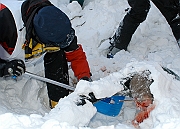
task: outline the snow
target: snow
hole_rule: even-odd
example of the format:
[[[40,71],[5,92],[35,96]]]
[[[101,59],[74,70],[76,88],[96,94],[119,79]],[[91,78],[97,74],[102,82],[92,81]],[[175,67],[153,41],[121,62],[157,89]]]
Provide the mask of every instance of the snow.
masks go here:
[[[81,81],[77,83],[77,81],[74,77],[71,69],[69,70],[70,76],[70,86],[76,86],[76,90],[66,97],[61,99],[56,107],[51,110],[48,106],[48,97],[45,83],[31,78],[28,76],[24,75],[16,81],[9,78],[0,78],[0,128],[3,129],[84,129],[134,129],[130,122],[135,118],[136,108],[133,102],[124,102],[123,107],[120,113],[117,117],[111,117],[98,113],[96,109],[88,100],[84,106],[76,106],[81,94],[86,95],[91,92],[95,93],[96,98],[102,98],[111,96],[119,91],[123,90],[123,87],[120,81],[124,81],[123,78],[129,77],[134,73],[141,72],[144,70],[148,70],[151,72],[150,76],[154,81],[150,87],[151,91],[154,96],[154,103],[156,107],[151,113],[149,118],[143,121],[139,126],[143,129],[180,129],[180,121],[179,117],[180,113],[180,90],[179,86],[180,82],[177,80],[170,74],[162,70],[161,66],[167,67],[179,75],[180,71],[179,62],[180,64],[180,51],[170,28],[165,19],[153,4],[146,21],[141,24],[133,36],[127,51],[123,50],[117,53],[113,59],[107,59],[106,56],[107,49],[109,46],[108,38],[114,34],[121,20],[126,13],[125,9],[130,8],[126,0],[85,0],[84,6],[83,8],[76,2],[69,4],[67,0],[52,0],[53,3],[68,15],[70,19],[78,37],[78,42],[82,44],[88,60],[91,69],[93,82]],[[12,12],[16,21],[18,31],[23,25],[20,15],[20,6],[23,1],[19,0],[0,0],[0,2],[6,5]],[[42,56],[27,63],[26,62],[27,70],[44,77],[43,56]],[[25,31],[21,32],[18,32],[18,39],[16,48],[14,52],[10,57],[5,52],[4,58],[17,58],[24,59],[24,53],[21,47],[24,42],[24,37]]]

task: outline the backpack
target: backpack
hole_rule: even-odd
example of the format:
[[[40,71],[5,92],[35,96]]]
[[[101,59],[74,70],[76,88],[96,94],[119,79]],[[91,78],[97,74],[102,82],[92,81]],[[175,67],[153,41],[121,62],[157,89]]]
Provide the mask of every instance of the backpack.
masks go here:
[[[24,23],[24,27],[22,28],[26,27],[26,33],[25,38],[26,40],[22,47],[25,51],[25,60],[40,56],[41,55],[46,52],[50,52],[59,51],[60,49],[61,48],[57,47],[48,46],[42,43],[36,35],[35,36],[33,24],[33,19],[36,13],[42,8],[46,6],[52,5],[50,1],[46,0],[25,0],[22,5],[21,8],[21,13],[22,19]],[[21,28],[20,32],[22,30]]]

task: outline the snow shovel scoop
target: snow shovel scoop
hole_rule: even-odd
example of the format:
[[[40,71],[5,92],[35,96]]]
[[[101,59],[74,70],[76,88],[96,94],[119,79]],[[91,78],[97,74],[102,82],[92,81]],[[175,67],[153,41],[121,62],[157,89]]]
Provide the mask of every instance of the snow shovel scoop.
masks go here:
[[[99,101],[98,101],[93,104],[97,109],[98,112],[103,114],[106,115],[114,117],[118,115],[121,110],[125,97],[125,96],[114,95],[114,96],[106,98],[104,98]]]
[[[125,97],[125,96],[114,95],[114,96],[106,98],[100,99],[96,99],[96,102],[93,102],[93,104],[96,108],[98,112],[103,114],[105,115],[112,116],[114,117],[118,115],[122,107]],[[25,74],[35,79],[46,82],[62,87],[70,90],[73,91],[75,90],[75,87],[70,86],[53,80],[43,77],[40,76],[27,71],[26,70]]]

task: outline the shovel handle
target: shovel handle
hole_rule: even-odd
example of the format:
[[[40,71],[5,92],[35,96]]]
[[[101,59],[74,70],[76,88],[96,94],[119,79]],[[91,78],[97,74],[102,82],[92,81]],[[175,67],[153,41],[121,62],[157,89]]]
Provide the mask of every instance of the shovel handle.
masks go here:
[[[27,71],[26,70],[25,74],[35,79],[49,83],[62,87],[70,90],[73,91],[75,90],[75,87],[70,86],[66,84],[61,83],[47,78],[43,77],[40,76]]]

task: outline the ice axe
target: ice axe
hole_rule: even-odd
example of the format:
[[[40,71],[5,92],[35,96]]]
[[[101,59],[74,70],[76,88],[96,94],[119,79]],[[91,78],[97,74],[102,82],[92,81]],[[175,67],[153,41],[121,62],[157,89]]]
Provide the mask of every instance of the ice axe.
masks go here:
[[[97,109],[97,111],[105,115],[112,116],[114,117],[118,115],[122,107],[124,101],[121,101],[125,99],[125,96],[113,95],[114,96],[100,99],[95,99],[97,100],[93,102],[93,104]],[[61,83],[47,78],[40,76],[30,72],[26,71],[25,74],[26,75],[27,75],[35,79],[49,83],[65,88],[70,90],[73,91],[75,90],[75,87],[70,86],[66,84]]]

